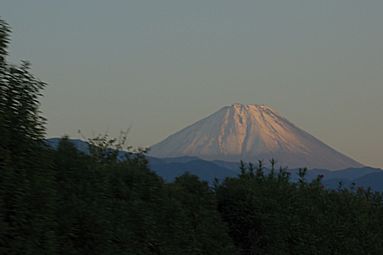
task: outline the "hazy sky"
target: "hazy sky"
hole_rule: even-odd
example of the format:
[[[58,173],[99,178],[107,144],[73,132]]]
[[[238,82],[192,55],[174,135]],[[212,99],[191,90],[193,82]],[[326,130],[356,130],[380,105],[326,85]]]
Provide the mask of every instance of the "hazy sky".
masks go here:
[[[195,0],[191,1],[145,0],[32,0],[0,0],[0,14],[13,28],[10,61],[15,62],[21,59],[31,60],[33,72],[48,84],[43,101],[43,113],[48,119],[48,136],[59,136],[66,134],[76,137],[79,129],[87,136],[107,131],[114,136],[121,130],[131,127],[129,142],[133,145],[152,145],[174,132],[208,115],[222,107],[235,102],[265,104],[270,105],[295,124],[335,148],[367,165],[383,167],[383,0],[230,0]]]

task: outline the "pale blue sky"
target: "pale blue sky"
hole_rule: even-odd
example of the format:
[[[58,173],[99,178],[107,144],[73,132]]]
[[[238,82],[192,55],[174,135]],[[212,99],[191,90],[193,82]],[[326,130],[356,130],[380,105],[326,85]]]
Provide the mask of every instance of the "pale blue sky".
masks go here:
[[[383,0],[255,0],[241,1],[215,0],[172,1],[166,0],[109,0],[2,0],[0,4],[0,16],[8,22],[13,29],[10,60],[15,62],[22,58],[31,61],[34,73],[49,84],[43,100],[43,111],[48,120],[48,136],[59,136],[66,134],[76,137],[78,128],[87,136],[108,130],[113,135],[131,126],[130,143],[134,145],[150,145],[160,141],[168,135],[206,116],[224,106],[235,102],[266,104],[270,105],[295,124],[337,149],[367,165],[383,167]]]

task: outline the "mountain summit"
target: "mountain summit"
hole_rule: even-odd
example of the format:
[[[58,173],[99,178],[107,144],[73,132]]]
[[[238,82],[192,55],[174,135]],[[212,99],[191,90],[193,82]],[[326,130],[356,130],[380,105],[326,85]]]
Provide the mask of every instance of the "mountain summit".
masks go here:
[[[235,104],[222,108],[211,115],[193,124],[170,136],[161,142],[151,147],[150,155],[157,157],[195,156],[208,160],[241,161],[239,160],[250,161],[276,159],[281,165],[285,165],[291,168],[307,166],[311,168],[340,169],[351,167],[361,167],[361,164],[335,150],[296,126],[280,115],[269,106],[252,104],[250,105]]]

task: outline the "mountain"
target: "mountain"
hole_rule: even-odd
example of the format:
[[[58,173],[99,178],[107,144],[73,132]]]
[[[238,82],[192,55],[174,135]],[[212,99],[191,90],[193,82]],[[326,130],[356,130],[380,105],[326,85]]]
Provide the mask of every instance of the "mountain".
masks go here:
[[[70,141],[77,149],[77,150],[86,154],[90,153],[89,152],[89,143],[85,141],[78,139],[70,139]],[[56,150],[58,148],[61,138],[54,137],[56,138],[52,138],[46,139],[46,144],[50,147]]]
[[[150,168],[151,169],[167,181],[173,181],[177,177],[187,172],[197,176],[203,180],[207,181],[211,183],[216,179],[221,180],[225,179],[227,177],[234,177],[238,175],[238,169],[232,170],[216,164],[214,162],[202,160],[197,158],[188,160],[185,158],[160,159],[156,158],[148,157]]]
[[[354,181],[357,187],[361,187],[370,188],[374,191],[383,192],[383,171],[379,171],[379,172],[372,173],[361,177],[355,180]]]
[[[251,105],[234,104],[222,108],[211,115],[193,124],[170,136],[161,142],[151,147],[149,155],[160,158],[192,156],[207,160],[216,160],[237,162],[241,160],[250,161],[276,159],[281,164],[291,168],[304,167],[335,170],[340,169],[363,167],[360,163],[333,149],[308,133],[299,128],[279,114],[269,106],[255,104]]]

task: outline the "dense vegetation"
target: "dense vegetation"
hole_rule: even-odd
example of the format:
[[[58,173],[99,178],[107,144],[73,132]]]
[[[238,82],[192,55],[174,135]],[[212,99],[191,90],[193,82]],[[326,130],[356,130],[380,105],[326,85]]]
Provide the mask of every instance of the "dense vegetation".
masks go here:
[[[125,158],[121,158],[114,149],[120,149],[120,143],[104,136],[91,140],[90,154],[80,153],[65,136],[56,150],[49,149],[44,143],[45,121],[39,113],[39,98],[45,85],[31,74],[27,63],[17,66],[8,64],[6,60],[9,31],[7,24],[0,21],[0,254],[196,254],[383,254],[383,216],[382,195],[371,191],[339,189],[335,191],[326,190],[321,186],[320,178],[308,184],[304,180],[305,169],[300,170],[300,180],[296,183],[289,182],[289,174],[282,169],[276,170],[272,161],[272,171],[266,175],[263,165],[241,164],[241,174],[236,178],[230,178],[210,186],[193,175],[186,174],[167,184],[150,169],[142,151],[127,154]]]

